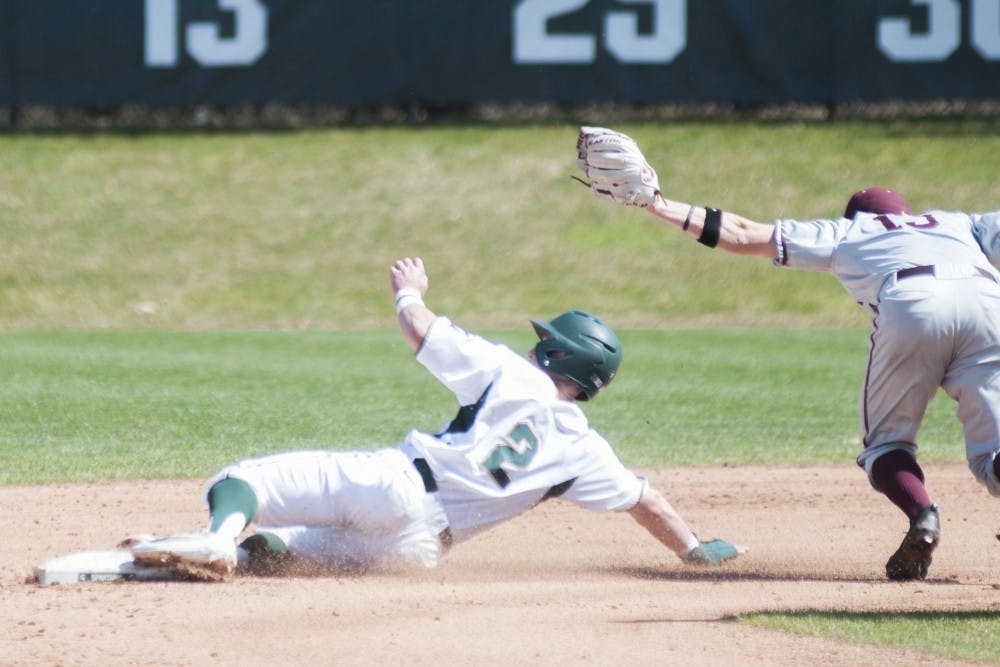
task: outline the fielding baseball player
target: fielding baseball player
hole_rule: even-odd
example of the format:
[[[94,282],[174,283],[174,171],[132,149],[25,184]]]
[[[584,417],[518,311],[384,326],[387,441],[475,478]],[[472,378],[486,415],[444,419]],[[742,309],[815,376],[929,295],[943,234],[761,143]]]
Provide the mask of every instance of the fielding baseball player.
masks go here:
[[[422,260],[406,258],[395,262],[389,273],[401,331],[422,365],[455,394],[461,407],[456,417],[437,435],[410,430],[400,447],[370,451],[296,451],[247,460],[225,468],[208,484],[209,524],[204,532],[142,542],[132,547],[135,561],[228,573],[241,562],[251,570],[267,570],[267,562],[291,557],[330,566],[366,567],[409,563],[433,568],[449,547],[556,496],[592,510],[625,511],[687,563],[716,564],[745,550],[722,540],[700,542],[665,498],[646,481],[625,468],[606,440],[591,428],[576,402],[592,399],[614,378],[622,355],[618,337],[603,321],[583,311],[569,311],[548,322],[531,321],[540,340],[526,357],[458,328],[448,318],[436,315],[423,304],[428,282]],[[237,539],[251,521],[257,531],[237,547]]]
[[[898,550],[887,560],[886,573],[891,580],[924,579],[940,537],[939,512],[925,490],[923,473],[916,460],[916,435],[927,405],[940,385],[958,404],[957,414],[964,427],[968,467],[993,496],[1000,496],[1000,280],[995,266],[1000,266],[1000,212],[972,214],[935,210],[914,215],[902,194],[875,187],[854,193],[840,218],[802,221],[781,218],[774,224],[762,224],[732,213],[663,198],[656,174],[631,138],[609,129],[582,127],[578,139],[578,163],[595,195],[621,204],[639,206],[656,217],[678,227],[707,247],[773,259],[774,265],[831,273],[873,318],[868,361],[860,401],[864,448],[857,460],[873,486],[906,513],[911,525]]]

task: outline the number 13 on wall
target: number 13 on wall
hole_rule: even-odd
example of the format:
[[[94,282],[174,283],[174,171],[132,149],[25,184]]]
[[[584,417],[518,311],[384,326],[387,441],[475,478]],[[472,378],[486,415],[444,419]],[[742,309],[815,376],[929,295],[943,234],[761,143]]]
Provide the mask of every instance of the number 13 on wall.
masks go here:
[[[686,48],[687,0],[618,0],[623,5],[650,5],[652,12],[652,32],[640,35],[638,18],[635,11],[624,10],[607,12],[603,19],[604,47],[617,62],[633,64],[663,64],[671,62]],[[512,60],[516,64],[592,64],[597,56],[597,38],[590,33],[552,34],[548,32],[548,21],[574,12],[586,6],[590,0],[519,0],[513,10]]]
[[[188,54],[199,64],[207,67],[250,66],[259,60],[267,51],[268,13],[261,0],[215,0],[219,11],[227,11],[233,13],[235,29],[232,37],[223,37],[219,24],[210,22],[193,22],[187,25],[183,36]],[[182,37],[179,24],[179,0],[145,0],[144,11],[145,53],[145,63],[148,67],[165,68],[177,67],[179,60],[179,44]]]

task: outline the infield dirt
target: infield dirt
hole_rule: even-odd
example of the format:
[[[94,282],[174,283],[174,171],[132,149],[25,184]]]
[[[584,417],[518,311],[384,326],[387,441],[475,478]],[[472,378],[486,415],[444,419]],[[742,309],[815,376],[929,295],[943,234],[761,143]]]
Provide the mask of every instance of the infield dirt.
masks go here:
[[[915,652],[871,647],[758,629],[738,620],[738,615],[762,611],[1000,611],[1000,504],[975,482],[963,464],[924,464],[929,490],[941,507],[942,539],[927,581],[895,584],[884,579],[883,564],[902,539],[907,524],[899,512],[870,488],[862,472],[849,464],[823,467],[670,468],[644,471],[703,538],[722,537],[751,547],[748,555],[712,570],[686,567],[624,514],[594,514],[558,500],[547,502],[516,520],[456,547],[436,571],[272,577],[235,577],[221,583],[98,583],[40,586],[30,581],[34,564],[76,550],[111,548],[128,534],[188,532],[205,523],[202,480],[135,481],[0,488],[0,599],[0,665],[303,665],[473,665],[555,664],[800,665],[970,664]]]

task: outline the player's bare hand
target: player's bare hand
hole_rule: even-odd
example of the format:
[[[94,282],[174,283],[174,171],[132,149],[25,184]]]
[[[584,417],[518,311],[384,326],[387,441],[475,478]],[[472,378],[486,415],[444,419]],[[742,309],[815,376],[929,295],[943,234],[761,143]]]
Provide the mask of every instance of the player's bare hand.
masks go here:
[[[409,288],[418,290],[421,296],[425,295],[429,284],[422,260],[418,257],[414,258],[405,257],[396,261],[390,269],[390,284],[394,293],[403,288]]]

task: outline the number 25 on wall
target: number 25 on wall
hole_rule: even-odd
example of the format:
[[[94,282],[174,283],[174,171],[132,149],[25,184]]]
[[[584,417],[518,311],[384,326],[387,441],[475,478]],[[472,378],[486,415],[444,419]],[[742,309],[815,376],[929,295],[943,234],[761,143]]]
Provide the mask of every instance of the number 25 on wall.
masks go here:
[[[219,24],[210,22],[193,22],[187,25],[183,35],[187,53],[199,64],[207,67],[248,66],[254,64],[267,50],[267,9],[260,0],[215,0],[219,10],[232,12],[235,26],[234,34],[230,37],[222,37]],[[179,24],[179,0],[145,0],[144,28],[145,34],[145,64],[149,67],[168,68],[177,66],[179,61],[179,43],[182,37]]]
[[[638,64],[660,64],[669,63],[686,48],[687,0],[618,0],[623,5],[652,5],[653,26],[650,34],[640,34],[638,28],[639,21],[636,12],[625,10],[607,12],[603,21],[604,46],[614,59],[621,63]],[[590,0],[519,0],[513,11],[513,43],[512,56],[514,64],[589,64],[594,62],[597,54],[597,38],[591,34],[552,34],[548,32],[548,21],[582,9]]]

